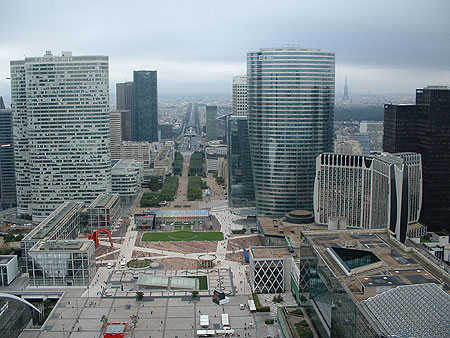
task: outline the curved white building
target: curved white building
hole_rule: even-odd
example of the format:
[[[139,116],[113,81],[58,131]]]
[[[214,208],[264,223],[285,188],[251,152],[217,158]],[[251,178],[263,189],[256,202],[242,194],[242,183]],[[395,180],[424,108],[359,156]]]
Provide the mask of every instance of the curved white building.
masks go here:
[[[316,162],[316,176],[314,202],[315,221],[319,224],[328,224],[331,217],[337,217],[345,220],[347,227],[372,229],[381,228],[387,228],[396,234],[398,240],[404,242],[406,235],[407,225],[418,221],[422,204],[422,172],[421,155],[416,153],[400,153],[394,154],[384,153],[374,156],[348,155],[325,153],[318,156]]]
[[[333,146],[334,95],[335,89],[335,54],[316,49],[290,48],[265,48],[247,54],[248,100],[249,132],[257,213],[261,215],[284,215],[293,209],[313,210],[313,195],[316,157],[323,152],[331,151]]]

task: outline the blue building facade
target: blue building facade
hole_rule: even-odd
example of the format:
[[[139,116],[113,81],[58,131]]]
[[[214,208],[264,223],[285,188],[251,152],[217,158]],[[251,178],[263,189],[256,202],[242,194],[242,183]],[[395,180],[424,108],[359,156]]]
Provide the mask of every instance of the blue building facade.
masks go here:
[[[157,91],[157,71],[134,71],[133,76],[133,96],[134,118],[134,134],[133,140],[138,141],[154,142],[158,141],[158,114]]]
[[[228,116],[228,148],[228,177],[229,181],[228,188],[228,198],[229,206],[233,208],[246,207],[255,207],[255,196],[253,183],[252,164],[250,153],[250,148],[248,130],[248,120],[247,116]]]

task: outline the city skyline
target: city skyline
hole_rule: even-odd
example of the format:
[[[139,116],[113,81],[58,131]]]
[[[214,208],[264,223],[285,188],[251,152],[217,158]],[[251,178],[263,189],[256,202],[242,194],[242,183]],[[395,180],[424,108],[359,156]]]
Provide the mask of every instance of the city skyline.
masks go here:
[[[286,44],[297,44],[303,47],[323,48],[336,53],[336,91],[343,91],[345,76],[348,76],[349,93],[406,93],[429,84],[448,84],[450,72],[447,13],[450,9],[449,1],[441,0],[430,4],[417,1],[378,2],[369,4],[356,1],[348,1],[344,4],[336,4],[330,1],[304,3],[287,1],[283,7],[275,3],[255,6],[252,0],[247,2],[216,3],[212,6],[204,6],[204,1],[189,3],[177,2],[176,5],[137,2],[127,6],[114,2],[97,1],[93,4],[85,2],[75,4],[42,2],[25,4],[5,3],[4,10],[5,15],[0,24],[1,30],[10,33],[2,38],[2,48],[0,52],[0,91],[9,101],[9,60],[23,58],[23,55],[41,55],[46,48],[58,53],[68,49],[79,55],[108,55],[110,59],[110,85],[132,80],[132,70],[155,69],[159,72],[159,86],[161,95],[182,95],[231,94],[232,75],[245,74],[246,51],[269,47],[281,47]],[[147,13],[152,13],[152,20],[148,20]]]

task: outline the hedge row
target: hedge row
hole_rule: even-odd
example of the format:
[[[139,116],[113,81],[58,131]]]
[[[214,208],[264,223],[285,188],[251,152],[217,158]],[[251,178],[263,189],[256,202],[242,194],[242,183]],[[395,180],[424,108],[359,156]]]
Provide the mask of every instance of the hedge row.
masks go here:
[[[175,159],[173,163],[173,167],[174,175],[182,175],[183,163],[183,157],[181,153],[180,152],[176,152],[175,157]]]
[[[179,182],[179,177],[177,176],[168,176],[165,181],[161,190],[161,198],[164,200],[169,201],[173,201],[177,191]]]
[[[259,299],[257,295],[258,294],[253,293],[252,296],[255,303],[256,311],[259,312],[270,312],[270,307],[268,306],[261,306]]]
[[[203,153],[201,152],[194,152],[191,157],[190,159],[189,176],[201,175],[203,171]]]
[[[144,192],[140,201],[140,206],[141,208],[148,207],[158,207],[161,200],[161,197],[159,192]]]
[[[140,201],[140,207],[159,207],[159,203],[162,201],[173,201],[177,191],[179,182],[179,176],[170,176],[167,177],[161,190],[161,192],[152,191],[148,192],[144,192]]]
[[[202,198],[202,182],[201,177],[197,176],[190,176],[188,179],[188,183],[187,196],[188,200],[197,200]]]

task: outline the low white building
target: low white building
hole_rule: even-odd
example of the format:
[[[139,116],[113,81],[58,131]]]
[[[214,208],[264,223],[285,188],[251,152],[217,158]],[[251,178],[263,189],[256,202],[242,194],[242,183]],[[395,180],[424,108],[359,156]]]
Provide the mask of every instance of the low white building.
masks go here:
[[[119,194],[120,198],[121,204],[127,204],[133,200],[139,191],[141,187],[143,180],[143,163],[138,161],[132,160],[120,160],[112,167],[112,193]]]
[[[10,285],[15,278],[19,275],[18,260],[17,256],[15,255],[0,255],[0,286],[5,286]]]

